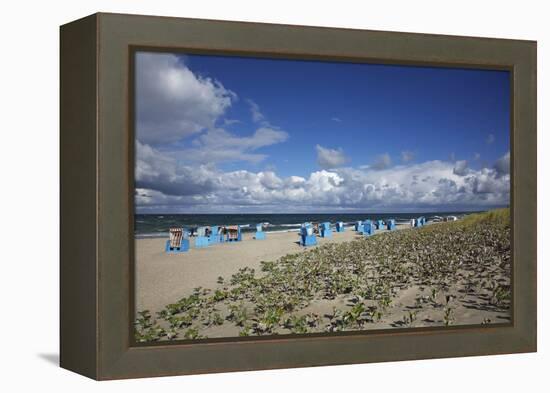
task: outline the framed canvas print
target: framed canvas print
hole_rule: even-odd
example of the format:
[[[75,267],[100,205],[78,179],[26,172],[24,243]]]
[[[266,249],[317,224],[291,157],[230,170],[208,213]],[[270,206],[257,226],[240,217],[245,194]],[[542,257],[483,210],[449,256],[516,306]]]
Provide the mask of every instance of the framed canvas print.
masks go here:
[[[536,43],[528,41],[460,37],[109,14],[96,14],[61,27],[61,366],[96,379],[107,379],[536,351]]]

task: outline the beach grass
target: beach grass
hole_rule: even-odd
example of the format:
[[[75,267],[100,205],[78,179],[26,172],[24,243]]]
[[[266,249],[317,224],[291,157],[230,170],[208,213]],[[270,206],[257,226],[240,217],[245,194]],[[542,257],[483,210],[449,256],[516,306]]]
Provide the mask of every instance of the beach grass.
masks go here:
[[[138,312],[135,323],[136,341],[144,342],[258,335],[297,334],[411,327],[444,326],[509,322],[511,297],[510,278],[510,216],[508,208],[469,215],[462,220],[391,232],[341,243],[327,243],[313,249],[284,256],[276,260],[262,262],[259,271],[249,267],[241,268],[229,277],[218,277],[216,288],[199,288],[153,314],[147,310]]]

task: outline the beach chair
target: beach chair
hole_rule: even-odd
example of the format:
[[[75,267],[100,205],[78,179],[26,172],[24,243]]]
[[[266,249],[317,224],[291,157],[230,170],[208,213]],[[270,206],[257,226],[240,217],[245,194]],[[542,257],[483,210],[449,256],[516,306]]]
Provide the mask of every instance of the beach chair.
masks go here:
[[[410,223],[411,225],[411,227],[416,227],[416,219],[412,218],[414,219],[411,219]]]
[[[266,236],[265,232],[263,232],[263,224],[259,223],[261,224],[256,224],[256,232],[254,238],[254,239],[259,240],[263,240],[267,237]]]
[[[370,236],[374,234],[374,224],[369,220],[367,220],[363,222],[363,229],[362,234],[366,236]]]
[[[415,220],[415,227],[419,227],[423,226],[425,222],[425,218],[424,217],[420,217]]]
[[[317,222],[312,222],[310,225],[312,226],[313,234],[314,235],[319,235],[320,233],[319,223]]]
[[[355,224],[355,231],[360,232],[362,232],[362,221],[357,221]]]
[[[423,215],[421,218],[421,222],[422,226],[426,225],[426,219]]]
[[[208,234],[208,238],[209,244],[215,244],[223,242],[223,228],[219,226],[211,226],[210,229],[210,233]]]
[[[188,232],[182,228],[169,228],[169,240],[166,241],[165,252],[169,254],[175,254],[189,251],[189,245]]]
[[[396,228],[396,226],[395,219],[388,219],[390,220],[386,220],[386,226],[387,230],[395,230]]]
[[[204,227],[199,227],[197,230],[197,235],[195,238],[195,248],[201,248],[208,247],[210,244],[209,238],[209,234],[211,231],[209,227],[206,227],[202,226]]]
[[[305,247],[310,246],[316,245],[317,243],[316,237],[313,232],[313,225],[310,223],[304,223],[301,228],[300,231],[300,235],[301,239],[300,244]]]
[[[332,237],[332,232],[330,224],[330,222],[323,222],[325,223],[321,223],[319,227],[320,229],[320,236],[324,238]]]
[[[241,229],[239,225],[231,225],[225,227],[226,235],[226,241],[231,242],[241,241],[242,240]]]
[[[372,225],[372,224],[371,220],[367,219],[365,220],[363,220],[362,223],[360,230],[360,231],[361,234],[365,234],[365,227],[368,225]]]
[[[336,223],[336,232],[344,232],[345,228],[344,230],[344,223],[340,221]]]
[[[375,229],[379,230],[383,229],[385,224],[384,221],[379,219],[375,221]]]

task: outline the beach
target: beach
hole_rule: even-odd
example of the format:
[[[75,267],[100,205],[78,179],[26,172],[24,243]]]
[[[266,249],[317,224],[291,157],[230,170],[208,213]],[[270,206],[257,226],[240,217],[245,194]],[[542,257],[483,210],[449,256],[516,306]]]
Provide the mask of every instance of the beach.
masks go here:
[[[216,244],[203,249],[193,249],[193,237],[189,253],[169,255],[164,252],[165,238],[136,239],[136,276],[137,340],[143,342],[170,339],[191,339],[258,335],[293,334],[416,327],[436,327],[509,323],[511,318],[509,214],[500,212],[496,214],[479,214],[456,222],[438,223],[415,229],[403,224],[393,231],[380,230],[373,236],[366,237],[348,228],[342,233],[333,232],[331,239],[317,237],[318,245],[305,248],[299,245],[297,232],[268,232],[266,240],[253,240],[253,233],[245,233],[241,242]]]
[[[345,242],[364,237],[350,227],[340,234],[333,231],[332,238],[325,238],[317,237],[318,246],[306,247],[299,246],[299,239],[298,232],[268,232],[265,240],[253,240],[254,233],[243,233],[243,240],[239,242],[228,242],[217,244],[204,248],[194,248],[195,237],[190,238],[191,248],[189,252],[178,254],[168,254],[164,251],[167,238],[146,238],[136,239],[135,245],[136,281],[136,310],[144,310],[159,311],[166,305],[192,293],[194,288],[200,287],[207,288],[213,288],[217,286],[217,280],[218,276],[229,277],[243,267],[248,267],[260,270],[261,261],[273,261],[287,254],[299,253],[324,244]],[[396,225],[396,229],[408,229],[410,225]],[[379,234],[387,231],[375,231]]]

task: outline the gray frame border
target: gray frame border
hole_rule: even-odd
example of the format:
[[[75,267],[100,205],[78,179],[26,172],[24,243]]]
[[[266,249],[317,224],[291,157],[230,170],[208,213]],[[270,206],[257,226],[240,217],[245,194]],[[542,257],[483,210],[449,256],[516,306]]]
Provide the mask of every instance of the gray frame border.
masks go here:
[[[95,40],[95,50],[75,55],[76,42],[62,46],[61,94],[62,98],[61,125],[62,174],[61,299],[61,366],[98,379],[110,379],[215,372],[281,368],[525,352],[536,350],[536,42],[526,41],[250,23],[112,14],[97,14],[61,27],[61,44],[76,34]],[[130,304],[133,236],[129,220],[132,204],[133,151],[129,144],[131,121],[129,98],[129,64],[132,47],[167,48],[200,52],[230,53],[262,56],[421,65],[511,69],[513,74],[512,157],[513,276],[513,322],[510,326],[435,330],[418,329],[339,336],[311,336],[256,340],[173,344],[133,347],[129,326],[133,316]],[[83,132],[93,133],[97,145],[83,148],[89,154],[84,162],[63,154],[78,143],[63,136],[76,131],[65,109],[73,96],[76,101],[73,115],[95,113],[95,118]],[[89,216],[80,218],[81,222],[94,226],[97,240],[75,250],[68,247],[75,237],[67,228],[69,206],[89,206],[91,202],[95,208],[95,222],[91,223]],[[78,94],[78,78],[72,86],[62,67],[77,55],[95,64],[95,71],[80,76],[94,79],[96,90]],[[91,169],[95,178],[75,197],[74,177],[64,176],[64,169],[74,164]],[[85,354],[74,348],[79,338],[70,330],[87,328],[92,331],[80,339],[81,348],[88,349]],[[93,293],[63,284],[78,278],[82,288],[95,287]],[[72,268],[67,261],[82,255],[93,256],[93,262],[80,258]],[[95,304],[95,309],[74,310],[84,304]],[[74,33],[75,27],[85,25],[81,32]],[[84,276],[84,271],[94,272],[94,277]]]

